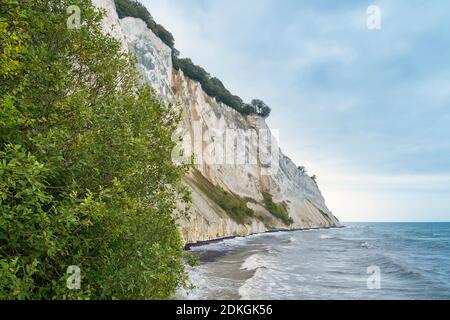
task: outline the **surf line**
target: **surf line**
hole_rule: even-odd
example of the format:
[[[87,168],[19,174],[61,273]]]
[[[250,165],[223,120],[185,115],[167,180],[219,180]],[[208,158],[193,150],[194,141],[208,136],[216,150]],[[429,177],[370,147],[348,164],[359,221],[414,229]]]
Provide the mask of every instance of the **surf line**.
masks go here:
[[[347,227],[341,224],[340,226],[326,227],[316,227],[306,228],[284,229],[276,229],[268,230],[263,232],[250,234],[246,235],[240,235],[226,236],[208,240],[198,241],[194,243],[185,243],[184,250],[188,251],[192,248],[202,246],[209,244],[220,242],[231,239],[240,238],[246,238],[250,236],[264,234],[268,234],[282,232],[294,232],[301,231],[318,230],[339,229]]]

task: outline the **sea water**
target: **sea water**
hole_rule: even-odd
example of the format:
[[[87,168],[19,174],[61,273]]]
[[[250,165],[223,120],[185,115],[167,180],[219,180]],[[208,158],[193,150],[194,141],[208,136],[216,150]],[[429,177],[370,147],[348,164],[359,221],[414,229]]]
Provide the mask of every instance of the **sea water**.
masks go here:
[[[450,299],[450,223],[346,223],[344,228],[268,233],[242,238],[236,238],[192,248],[192,252],[200,258],[199,266],[188,268],[191,283],[196,287],[192,290],[180,290],[177,296],[181,299]]]

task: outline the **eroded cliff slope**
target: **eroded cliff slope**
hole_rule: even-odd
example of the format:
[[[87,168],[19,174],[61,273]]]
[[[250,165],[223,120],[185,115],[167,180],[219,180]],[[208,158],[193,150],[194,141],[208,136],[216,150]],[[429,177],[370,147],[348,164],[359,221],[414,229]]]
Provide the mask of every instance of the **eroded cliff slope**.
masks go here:
[[[263,118],[253,115],[246,117],[229,107],[208,96],[198,82],[192,80],[173,68],[171,49],[162,42],[146,25],[142,20],[130,17],[118,19],[113,0],[93,0],[94,4],[106,10],[105,29],[121,41],[125,49],[135,54],[138,61],[138,68],[142,74],[143,80],[149,82],[165,102],[178,102],[183,106],[184,154],[195,156],[195,167],[185,181],[191,188],[193,201],[190,217],[179,219],[184,239],[188,243],[192,243],[224,237],[251,234],[276,229],[294,229],[338,226],[339,222],[328,209],[317,185],[309,176],[301,172],[293,162],[282,153]]]

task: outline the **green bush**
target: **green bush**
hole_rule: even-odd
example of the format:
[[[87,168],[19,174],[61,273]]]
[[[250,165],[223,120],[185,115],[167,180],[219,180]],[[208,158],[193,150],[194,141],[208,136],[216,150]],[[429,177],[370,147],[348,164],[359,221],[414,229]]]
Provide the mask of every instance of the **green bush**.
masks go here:
[[[183,265],[183,246],[176,222],[176,202],[188,200],[187,192],[179,184],[188,168],[173,166],[171,152],[175,145],[171,138],[181,118],[178,108],[164,105],[148,86],[139,84],[133,60],[123,52],[118,41],[102,33],[102,16],[89,0],[21,0],[2,7],[0,22],[0,39],[3,49],[0,55],[0,299],[170,299],[178,287],[187,283]],[[83,23],[80,29],[68,30],[66,7],[76,5],[81,8]],[[69,290],[66,285],[67,269],[72,264],[81,268],[81,290]]]
[[[273,203],[273,198],[271,194],[264,192],[263,195],[264,200],[266,209],[274,216],[282,221],[284,224],[289,225],[293,224],[293,220],[289,215],[287,210],[284,204],[278,204],[274,202]]]

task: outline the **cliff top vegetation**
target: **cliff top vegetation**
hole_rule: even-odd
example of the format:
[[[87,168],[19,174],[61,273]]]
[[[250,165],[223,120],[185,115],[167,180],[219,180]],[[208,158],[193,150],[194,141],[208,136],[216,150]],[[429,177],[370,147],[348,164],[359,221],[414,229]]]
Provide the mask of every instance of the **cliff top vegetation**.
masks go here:
[[[212,76],[203,68],[193,63],[192,59],[186,58],[180,58],[180,53],[175,47],[175,41],[173,35],[162,26],[155,21],[145,6],[138,1],[132,0],[115,0],[115,2],[119,18],[130,17],[140,18],[147,24],[148,28],[164,42],[168,46],[172,49],[172,55],[173,65],[176,70],[182,70],[185,75],[200,83],[204,91],[210,96],[234,109],[244,115],[256,114],[267,119],[271,112],[271,108],[265,104],[261,99],[253,99],[250,103],[246,103],[238,96],[231,93],[218,78]]]

